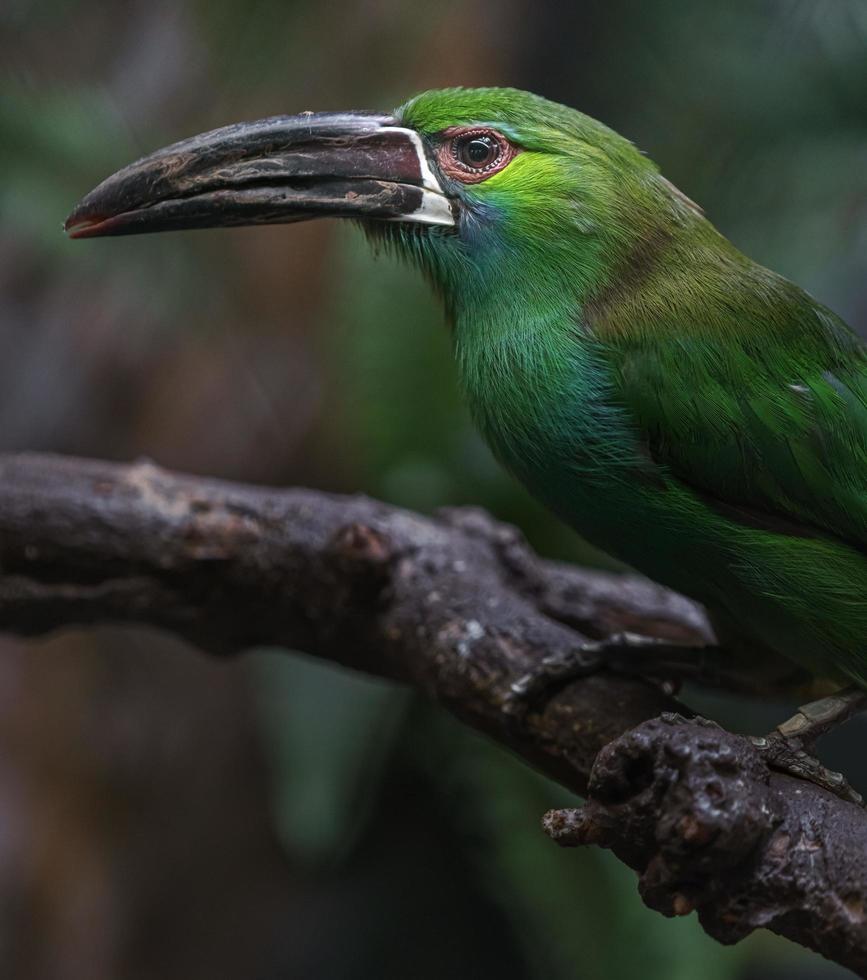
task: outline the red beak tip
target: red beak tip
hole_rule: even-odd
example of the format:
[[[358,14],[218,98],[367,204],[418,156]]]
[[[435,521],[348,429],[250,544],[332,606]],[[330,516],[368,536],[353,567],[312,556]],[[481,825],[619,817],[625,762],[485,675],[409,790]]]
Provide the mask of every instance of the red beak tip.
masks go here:
[[[69,216],[63,226],[64,230],[70,239],[77,239],[92,236],[105,219],[97,217],[79,217]]]

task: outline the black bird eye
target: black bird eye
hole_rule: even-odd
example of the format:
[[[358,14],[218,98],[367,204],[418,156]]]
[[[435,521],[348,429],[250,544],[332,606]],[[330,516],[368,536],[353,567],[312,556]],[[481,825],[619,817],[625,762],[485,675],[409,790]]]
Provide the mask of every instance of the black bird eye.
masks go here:
[[[459,162],[470,169],[483,169],[495,163],[501,151],[499,146],[491,136],[481,134],[461,137],[455,140],[454,153]]]
[[[447,176],[465,183],[479,183],[503,169],[519,151],[504,136],[494,130],[474,127],[456,127],[439,133],[440,141],[437,156],[440,166]]]

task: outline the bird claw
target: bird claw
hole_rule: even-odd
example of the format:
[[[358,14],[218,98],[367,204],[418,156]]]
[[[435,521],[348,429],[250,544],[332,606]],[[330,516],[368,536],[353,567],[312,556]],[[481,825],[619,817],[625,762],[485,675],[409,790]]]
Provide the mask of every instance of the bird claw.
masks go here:
[[[547,656],[532,670],[522,675],[511,684],[505,699],[504,710],[516,718],[523,718],[531,711],[542,706],[561,690],[572,682],[606,668],[643,677],[642,667],[648,671],[646,679],[657,684],[668,694],[675,693],[676,685],[670,677],[654,676],[652,672],[654,652],[671,652],[671,645],[637,634],[622,632],[602,640],[588,641],[578,646]],[[686,653],[690,648],[682,647]]]
[[[604,659],[600,651],[604,645],[596,641],[547,656],[532,670],[527,672],[510,684],[505,706],[508,713],[524,716],[537,706],[545,702],[573,680],[590,675],[604,666]]]
[[[864,708],[867,701],[867,692],[856,686],[850,686],[833,694],[799,707],[795,715],[778,725],[775,731],[766,737],[750,739],[764,757],[768,767],[809,781],[847,801],[863,805],[863,797],[850,784],[842,773],[827,769],[812,753],[816,740]]]
[[[863,806],[864,800],[860,793],[852,787],[843,773],[828,769],[813,755],[805,749],[801,739],[789,737],[778,732],[774,732],[764,737],[751,737],[750,741],[763,757],[769,768],[810,782],[848,802]]]

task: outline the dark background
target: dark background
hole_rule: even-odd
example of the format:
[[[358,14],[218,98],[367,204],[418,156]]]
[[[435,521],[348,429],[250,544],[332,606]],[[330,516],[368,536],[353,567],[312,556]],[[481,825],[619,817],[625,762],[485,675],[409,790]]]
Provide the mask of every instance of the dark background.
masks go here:
[[[536,0],[301,2],[202,0],[3,0],[0,10],[0,450],[41,449],[122,459],[145,455],[168,467],[253,481],[365,492],[417,509],[476,502],[520,524],[541,551],[583,561],[598,560],[499,471],[473,431],[458,398],[441,311],[415,273],[369,253],[359,232],[338,222],[72,243],[59,230],[74,201],[109,172],[164,143],[232,121],[306,109],[390,108],[418,91],[443,85],[511,84],[574,105],[630,136],[745,252],[799,282],[863,332],[867,327],[867,9],[865,0],[623,0],[547,5]],[[140,978],[427,978],[719,980],[842,976],[818,958],[763,933],[730,950],[710,942],[693,919],[666,921],[642,907],[632,875],[604,852],[559,852],[538,830],[539,815],[569,796],[405,691],[265,650],[223,665],[152,632],[97,630],[29,644],[0,639],[0,976],[38,980],[136,980]],[[713,712],[731,726],[760,731],[792,707],[720,702]],[[860,729],[854,722],[826,756],[867,784]]]

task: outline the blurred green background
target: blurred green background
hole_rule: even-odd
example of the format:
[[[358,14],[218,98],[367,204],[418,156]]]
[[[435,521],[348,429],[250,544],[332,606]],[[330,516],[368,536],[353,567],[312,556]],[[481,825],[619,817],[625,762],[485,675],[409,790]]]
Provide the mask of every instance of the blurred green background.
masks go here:
[[[71,244],[59,229],[73,202],[107,173],[167,142],[232,121],[306,109],[391,108],[416,92],[441,85],[511,84],[575,105],[631,137],[744,251],[802,284],[861,330],[867,330],[867,4],[862,0],[612,0],[566,4],[525,0],[302,2],[267,0],[3,0],[0,10],[0,450],[40,449],[123,459],[145,455],[168,467],[252,481],[364,492],[420,510],[471,502],[519,524],[542,552],[585,562],[598,560],[497,469],[468,422],[456,390],[442,313],[417,276],[386,258],[374,259],[356,230],[337,222]],[[0,640],[0,976],[56,980],[127,978],[419,978],[731,980],[841,977],[845,972],[766,934],[726,950],[706,938],[693,918],[669,922],[642,907],[633,876],[605,852],[560,852],[538,831],[539,816],[568,795],[405,691],[268,650],[217,664],[161,635],[101,629],[29,644]],[[762,730],[789,708],[718,701],[713,713],[735,727]],[[826,756],[864,785],[867,773],[854,723]]]

